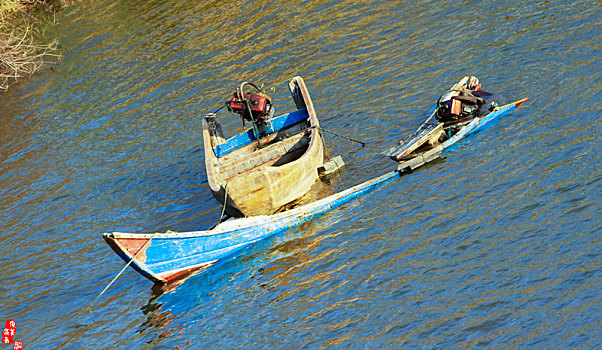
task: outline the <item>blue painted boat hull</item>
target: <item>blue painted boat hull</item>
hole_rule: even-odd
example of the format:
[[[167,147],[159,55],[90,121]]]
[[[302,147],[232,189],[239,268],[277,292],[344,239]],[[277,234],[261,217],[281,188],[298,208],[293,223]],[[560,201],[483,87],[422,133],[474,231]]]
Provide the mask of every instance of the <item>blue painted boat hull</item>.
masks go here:
[[[475,118],[461,128],[458,132],[441,144],[425,152],[418,154],[411,159],[398,162],[398,171],[405,172],[413,170],[440,157],[456,143],[463,138],[484,129],[487,125],[489,123],[502,117],[518,107],[521,104],[525,102],[528,98],[524,98],[524,99],[495,108],[492,112],[484,116]]]
[[[137,271],[152,281],[162,283],[172,283],[182,279],[220,259],[230,256],[253,243],[292,228],[366,193],[379,185],[399,176],[400,171],[394,171],[375,178],[315,202],[272,215],[259,216],[229,220],[210,230],[177,233],[169,231],[165,233],[104,233],[103,238],[117,254]],[[485,124],[508,113],[525,100],[522,100],[499,108],[485,117],[475,119],[453,137],[440,146],[439,154],[462,138],[483,128]]]
[[[202,268],[210,265],[220,259],[231,255],[243,248],[260,240],[293,228],[356,197],[360,196],[379,185],[398,176],[397,172],[393,171],[312,203],[283,212],[267,216],[260,216],[230,220],[225,222],[210,230],[180,233],[173,232],[149,234],[112,232],[103,234],[103,238],[122,259],[130,264],[137,271],[154,282],[167,283],[180,279]]]

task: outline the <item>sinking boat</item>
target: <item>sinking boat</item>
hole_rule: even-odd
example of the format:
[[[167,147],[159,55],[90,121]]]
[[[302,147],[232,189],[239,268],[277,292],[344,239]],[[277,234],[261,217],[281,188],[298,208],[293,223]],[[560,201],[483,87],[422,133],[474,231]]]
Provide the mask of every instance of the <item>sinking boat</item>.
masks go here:
[[[428,135],[436,133],[438,129],[449,130],[445,125],[430,126],[423,130],[423,126],[404,142],[390,149],[388,156],[400,158],[398,169],[311,203],[271,215],[265,215],[243,218],[233,218],[219,224],[213,229],[189,232],[143,233],[104,233],[103,237],[109,246],[129,265],[151,281],[161,284],[177,284],[187,277],[213,264],[219,260],[235,254],[246,247],[258,241],[290,229],[364,194],[382,184],[441,156],[453,145],[463,138],[485,128],[488,123],[507,114],[522,104],[527,98],[501,106],[496,106],[488,113],[456,124],[457,130],[453,130],[453,135],[432,138]],[[430,145],[431,140],[435,145]]]
[[[175,283],[206,267],[210,266],[218,260],[234,254],[244,248],[258,241],[293,228],[350,200],[364,194],[379,185],[398,176],[398,171],[391,172],[314,202],[272,215],[267,215],[244,218],[230,219],[209,230],[189,232],[143,233],[104,233],[103,237],[108,244],[122,259],[130,264],[134,269],[153,282],[162,283]]]
[[[228,103],[228,109],[241,115],[244,127],[246,121],[251,121],[251,126],[243,132],[226,140],[214,112],[207,115],[203,122],[204,153],[208,184],[213,195],[225,208],[226,214],[236,217],[246,217],[272,214],[306,194],[318,178],[318,168],[323,165],[325,153],[317,116],[310,96],[302,77],[294,77],[288,85],[297,110],[277,117],[272,117],[274,109],[268,96],[255,85],[250,83],[242,83]],[[251,87],[251,91],[244,90]]]
[[[441,157],[443,151],[453,145],[464,137],[481,129],[489,122],[506,114],[524,103],[528,98],[523,99],[500,106],[495,100],[491,99],[486,103],[485,97],[490,97],[494,95],[480,90],[480,84],[475,77],[464,77],[460,82],[456,84],[442,96],[436,104],[428,111],[426,120],[411,134],[402,139],[397,145],[386,151],[385,155],[398,162],[398,172],[408,172]],[[450,102],[445,104],[445,100]]]

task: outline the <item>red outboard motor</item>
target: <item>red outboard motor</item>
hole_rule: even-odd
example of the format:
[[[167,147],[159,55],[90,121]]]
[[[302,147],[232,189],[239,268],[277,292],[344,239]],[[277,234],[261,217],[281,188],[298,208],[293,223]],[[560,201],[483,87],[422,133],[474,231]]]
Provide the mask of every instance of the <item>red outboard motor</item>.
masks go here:
[[[233,112],[238,113],[243,119],[243,125],[245,120],[252,121],[257,128],[268,123],[272,112],[272,106],[270,97],[264,93],[253,83],[243,82],[233,95],[228,104],[228,109]],[[257,91],[244,92],[244,85],[249,85],[255,88]]]
[[[481,90],[481,84],[477,78],[473,76],[465,76],[441,97],[438,102],[437,111],[437,120],[444,123],[454,123],[462,119],[478,117],[480,107],[485,103],[485,100],[477,95],[484,94],[489,94]]]

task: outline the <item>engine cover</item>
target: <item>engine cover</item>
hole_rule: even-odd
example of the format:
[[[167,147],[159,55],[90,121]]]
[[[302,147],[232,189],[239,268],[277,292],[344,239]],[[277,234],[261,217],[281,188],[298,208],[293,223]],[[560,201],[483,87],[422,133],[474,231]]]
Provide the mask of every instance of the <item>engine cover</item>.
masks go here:
[[[238,92],[235,92],[230,100],[229,107],[232,111],[239,114],[245,119],[249,121],[254,121],[257,123],[266,123],[271,110],[271,101],[269,96],[260,92],[250,92],[242,94],[242,99]],[[252,113],[252,118],[251,116],[245,100],[249,101],[250,112]]]

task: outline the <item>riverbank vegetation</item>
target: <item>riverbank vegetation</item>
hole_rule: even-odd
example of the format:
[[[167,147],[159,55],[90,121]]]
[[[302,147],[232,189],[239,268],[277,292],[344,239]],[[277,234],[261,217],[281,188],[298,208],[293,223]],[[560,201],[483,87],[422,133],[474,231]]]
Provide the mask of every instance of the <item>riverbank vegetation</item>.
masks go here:
[[[57,63],[60,57],[58,50],[58,41],[49,39],[46,32],[47,27],[55,22],[54,15],[58,2],[49,0],[0,0],[0,92],[7,90],[10,84],[20,78],[30,76],[46,65]]]

